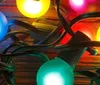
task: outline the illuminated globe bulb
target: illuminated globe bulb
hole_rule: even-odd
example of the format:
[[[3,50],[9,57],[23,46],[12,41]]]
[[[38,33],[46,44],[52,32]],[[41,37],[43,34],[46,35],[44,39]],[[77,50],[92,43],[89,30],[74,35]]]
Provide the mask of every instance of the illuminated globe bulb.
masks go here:
[[[37,85],[73,85],[74,79],[73,68],[68,64],[64,61],[59,58],[55,58],[55,59],[47,61],[47,62],[42,65],[39,69],[37,73]]]
[[[4,38],[8,31],[7,19],[6,18],[2,12],[0,12],[0,41]]]
[[[86,0],[69,0],[69,3],[72,9],[77,12],[84,12],[86,10],[87,4]]]
[[[25,16],[31,18],[35,18],[43,16],[48,10],[50,6],[50,0],[16,0],[16,3],[19,11]]]

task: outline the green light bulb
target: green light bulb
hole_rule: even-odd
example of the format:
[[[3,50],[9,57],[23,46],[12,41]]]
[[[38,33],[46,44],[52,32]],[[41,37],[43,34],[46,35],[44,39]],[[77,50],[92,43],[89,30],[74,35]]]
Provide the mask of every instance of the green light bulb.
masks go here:
[[[73,68],[68,64],[64,61],[59,58],[54,58],[56,59],[50,60],[42,65],[39,69],[37,73],[37,85],[73,85],[74,79]]]

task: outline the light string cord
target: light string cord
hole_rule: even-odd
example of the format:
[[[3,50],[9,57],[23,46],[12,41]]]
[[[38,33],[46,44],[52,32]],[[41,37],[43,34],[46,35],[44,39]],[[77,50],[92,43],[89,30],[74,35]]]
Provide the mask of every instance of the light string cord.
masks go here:
[[[92,41],[92,42],[91,41],[88,41],[88,42],[81,42],[81,44],[79,45],[80,48],[81,46],[100,46],[100,42],[97,42],[97,41]],[[62,47],[66,47],[66,48],[73,47],[77,46],[79,43],[78,44],[74,44],[73,46],[62,46]],[[10,54],[2,55],[2,56],[13,56],[13,55],[19,56],[20,54],[19,55],[13,54],[12,55],[9,55]],[[42,45],[39,46],[41,49]],[[88,17],[85,17],[85,18],[88,18]],[[77,22],[77,20],[74,23]],[[27,51],[26,53],[30,51]],[[93,17],[93,16],[90,16]],[[97,16],[94,16],[97,17]],[[33,46],[33,47],[35,47]],[[98,15],[99,16],[99,15]],[[73,20],[74,21],[74,20]],[[87,43],[88,43],[88,44]],[[86,44],[87,44],[87,45]],[[45,46],[45,45],[44,45]],[[37,46],[38,47],[38,46]]]

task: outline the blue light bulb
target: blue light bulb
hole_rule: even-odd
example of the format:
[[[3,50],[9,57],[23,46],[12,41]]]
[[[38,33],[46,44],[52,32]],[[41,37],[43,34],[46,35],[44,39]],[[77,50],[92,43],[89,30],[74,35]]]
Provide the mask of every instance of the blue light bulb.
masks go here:
[[[0,41],[4,38],[8,31],[7,19],[6,18],[2,12],[0,12]]]
[[[59,58],[54,58],[56,59],[50,60],[42,65],[39,69],[37,73],[37,85],[73,85],[74,79],[73,68],[68,64],[66,62]]]

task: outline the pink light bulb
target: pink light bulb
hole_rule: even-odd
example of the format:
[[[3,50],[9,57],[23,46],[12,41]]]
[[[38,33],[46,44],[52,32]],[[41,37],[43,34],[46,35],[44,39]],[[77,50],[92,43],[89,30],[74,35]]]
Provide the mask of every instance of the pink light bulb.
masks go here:
[[[77,12],[84,12],[86,10],[87,4],[86,0],[69,0],[69,3],[72,9]]]

